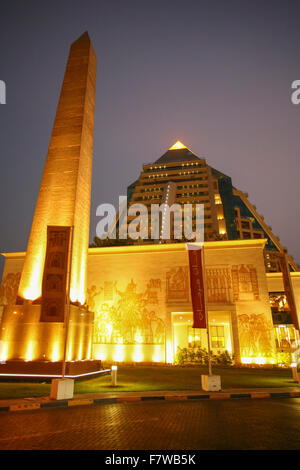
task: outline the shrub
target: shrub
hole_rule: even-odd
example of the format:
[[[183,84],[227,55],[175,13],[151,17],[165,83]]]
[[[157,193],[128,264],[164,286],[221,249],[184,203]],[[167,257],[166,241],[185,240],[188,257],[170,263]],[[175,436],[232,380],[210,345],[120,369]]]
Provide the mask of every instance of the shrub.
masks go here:
[[[175,360],[176,363],[181,365],[189,363],[208,365],[208,353],[206,349],[198,348],[195,347],[191,348],[182,348],[178,347]],[[227,351],[219,351],[215,354],[211,354],[211,358],[212,364],[219,365],[233,365],[233,356]]]
[[[289,352],[277,352],[277,364],[282,364],[287,367],[290,367],[292,362],[292,354]]]

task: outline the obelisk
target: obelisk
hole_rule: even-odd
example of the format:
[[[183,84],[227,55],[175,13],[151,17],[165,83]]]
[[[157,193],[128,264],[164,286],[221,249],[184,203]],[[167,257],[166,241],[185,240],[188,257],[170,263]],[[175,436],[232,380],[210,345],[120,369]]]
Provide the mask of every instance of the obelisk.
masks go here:
[[[72,274],[70,292],[72,301],[84,304],[86,288],[86,267],[89,231],[93,142],[94,116],[96,77],[96,57],[87,31],[71,45],[70,51],[58,105],[35,211],[24,265],[19,288],[19,297],[26,299],[35,300],[41,296],[42,290],[42,281],[46,251],[47,231],[47,226],[74,226],[72,262]]]
[[[3,313],[4,332],[2,339],[8,343],[8,359],[43,360],[62,361],[64,325],[66,306],[70,299],[74,327],[70,334],[71,348],[68,359],[87,359],[91,349],[87,335],[91,336],[91,316],[84,308],[86,297],[86,272],[89,230],[93,143],[96,78],[96,70],[97,60],[88,33],[86,32],[71,45],[48,151],[35,210],[24,264],[19,287],[17,305]]]

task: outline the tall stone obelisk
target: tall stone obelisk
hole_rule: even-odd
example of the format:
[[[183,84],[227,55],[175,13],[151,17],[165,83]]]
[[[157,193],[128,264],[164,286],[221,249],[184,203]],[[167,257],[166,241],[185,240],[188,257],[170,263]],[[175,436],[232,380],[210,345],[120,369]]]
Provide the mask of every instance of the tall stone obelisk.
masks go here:
[[[71,320],[74,326],[70,334],[69,360],[86,359],[90,356],[91,344],[91,314],[84,309],[86,297],[86,272],[89,230],[93,144],[96,73],[97,60],[88,33],[84,32],[71,46],[44,169],[37,201],[24,264],[19,287],[17,305],[12,308],[7,308],[3,315],[4,332],[2,338],[8,345],[8,359],[43,360],[62,361],[64,328],[66,305],[70,298],[71,306]]]
[[[74,42],[71,46],[52,133],[36,206],[24,265],[19,288],[19,297],[26,299],[35,300],[41,296],[47,237],[47,226],[74,226],[72,261],[72,273],[70,291],[72,301],[84,304],[86,288],[86,269],[89,229],[93,141],[95,94],[96,80],[96,57],[88,33],[84,33],[81,37]]]

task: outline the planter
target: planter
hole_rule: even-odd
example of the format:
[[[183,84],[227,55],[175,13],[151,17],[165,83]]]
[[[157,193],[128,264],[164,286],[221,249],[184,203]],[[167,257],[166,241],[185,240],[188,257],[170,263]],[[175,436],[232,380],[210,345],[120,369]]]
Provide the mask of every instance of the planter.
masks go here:
[[[221,376],[217,375],[210,375],[212,376],[206,375],[201,375],[201,381],[202,389],[205,391],[220,391],[221,389]]]
[[[50,399],[56,400],[71,399],[73,398],[74,390],[74,380],[72,379],[67,379],[63,378],[65,379],[53,379],[51,383],[51,388]]]

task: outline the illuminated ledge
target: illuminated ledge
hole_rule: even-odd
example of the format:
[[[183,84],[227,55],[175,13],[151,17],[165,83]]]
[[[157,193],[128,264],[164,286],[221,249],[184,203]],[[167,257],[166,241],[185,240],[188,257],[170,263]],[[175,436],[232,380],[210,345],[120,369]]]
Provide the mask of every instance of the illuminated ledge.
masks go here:
[[[182,252],[186,251],[186,243],[170,243],[168,244],[155,244],[135,245],[125,246],[103,247],[94,247],[88,249],[88,255],[116,254],[117,253],[123,254],[130,253],[144,253],[151,252],[149,253],[162,252]],[[204,242],[204,248],[207,249],[241,248],[258,248],[256,247],[264,248],[267,241],[267,239],[252,239],[248,240],[234,240],[218,241]],[[9,252],[7,253],[0,253],[2,255],[6,258],[12,259],[17,258],[24,258],[27,252]]]
[[[49,374],[51,375],[41,374],[11,374],[7,373],[7,374],[0,373],[0,377],[17,377],[38,378],[62,378],[62,375],[55,375]],[[75,379],[81,377],[89,376],[97,374],[107,373],[111,372],[111,369],[106,369],[104,370],[99,370],[97,371],[80,374],[74,375],[65,375],[65,378],[70,378]]]
[[[282,277],[282,273],[280,272],[273,272],[271,273],[266,273],[267,278],[281,279]],[[300,271],[296,271],[298,272],[290,272],[290,276],[294,278],[299,278],[300,280]]]
[[[11,259],[15,258],[17,258],[15,259],[20,258],[20,259],[25,258],[26,252],[12,252],[8,253],[0,253],[0,255],[4,256],[6,258],[11,258]]]
[[[19,376],[23,377],[30,376],[36,376],[34,377],[45,376],[52,377],[56,376],[60,377],[62,374],[62,368],[63,364],[62,361],[42,361],[36,360],[32,361],[16,360],[12,360],[8,360],[0,363],[0,376]],[[80,361],[67,361],[65,373],[66,376],[83,376],[86,374],[97,372],[103,369],[101,361],[97,360],[84,360]]]
[[[116,254],[139,253],[174,252],[186,252],[186,243],[171,243],[169,244],[153,244],[107,247],[103,247],[89,248],[88,251],[89,256],[93,255]],[[207,249],[241,248],[264,248],[264,247],[268,239],[252,239],[248,240],[232,240],[220,241],[204,242],[204,248]]]

